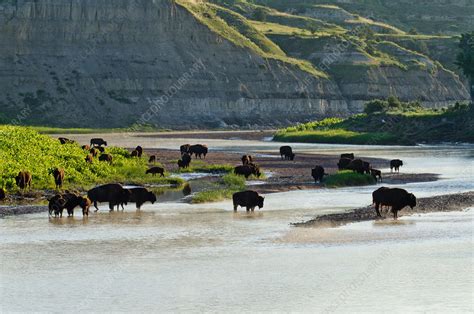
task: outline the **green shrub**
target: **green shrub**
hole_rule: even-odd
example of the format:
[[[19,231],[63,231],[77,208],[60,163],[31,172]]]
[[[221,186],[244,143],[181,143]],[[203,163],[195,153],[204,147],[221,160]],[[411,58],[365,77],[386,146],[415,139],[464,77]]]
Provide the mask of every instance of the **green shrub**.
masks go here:
[[[339,171],[335,174],[330,175],[324,179],[324,184],[328,187],[334,187],[355,186],[359,186],[375,184],[376,182],[374,178],[370,175],[366,174],[361,174],[348,170],[342,170],[344,171]]]
[[[388,108],[388,102],[383,100],[378,99],[367,102],[364,106],[364,111],[366,114],[370,114],[376,112],[382,112],[387,110]]]

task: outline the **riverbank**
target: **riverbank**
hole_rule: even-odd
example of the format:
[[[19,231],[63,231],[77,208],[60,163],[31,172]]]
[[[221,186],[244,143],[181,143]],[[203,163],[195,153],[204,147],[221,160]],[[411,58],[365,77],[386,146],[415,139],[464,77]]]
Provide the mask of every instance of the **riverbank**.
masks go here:
[[[399,107],[355,115],[346,119],[331,118],[320,121],[316,121],[298,125],[279,130],[275,133],[274,140],[282,142],[343,144],[373,145],[415,145],[419,143],[441,143],[445,142],[460,143],[474,143],[474,112],[473,105],[459,105],[445,109],[426,109],[401,102]]]
[[[422,213],[444,212],[455,211],[461,211],[467,208],[474,207],[474,191],[464,193],[452,194],[423,198],[419,198],[417,201],[417,206],[412,209],[406,207],[398,213],[399,217]],[[390,211],[383,210],[381,211],[383,218],[377,217],[373,205],[355,209],[342,213],[327,214],[315,217],[315,218],[305,222],[293,223],[292,225],[296,227],[335,227],[351,223],[373,220],[386,219],[392,219],[392,215]]]

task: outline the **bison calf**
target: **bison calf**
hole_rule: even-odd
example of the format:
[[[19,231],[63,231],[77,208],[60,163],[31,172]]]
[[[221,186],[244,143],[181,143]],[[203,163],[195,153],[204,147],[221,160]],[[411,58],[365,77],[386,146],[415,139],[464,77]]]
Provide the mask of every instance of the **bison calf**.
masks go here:
[[[64,178],[65,172],[64,174],[64,169],[55,168],[50,172],[54,178],[56,189],[60,189],[61,188],[63,184]]]
[[[254,191],[248,190],[249,191],[238,192],[233,194],[233,205],[234,211],[237,211],[238,206],[245,207],[247,212],[251,210],[252,211],[254,211],[254,207],[258,206],[260,210],[264,205],[264,197],[259,195],[258,193]]]

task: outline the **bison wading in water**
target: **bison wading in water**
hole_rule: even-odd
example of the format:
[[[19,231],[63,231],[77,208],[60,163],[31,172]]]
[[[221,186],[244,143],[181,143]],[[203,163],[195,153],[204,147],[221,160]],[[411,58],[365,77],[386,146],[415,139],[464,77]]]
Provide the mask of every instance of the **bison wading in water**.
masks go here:
[[[258,206],[260,210],[264,205],[264,197],[259,195],[258,193],[254,191],[248,190],[249,191],[238,192],[233,194],[233,205],[234,211],[237,211],[238,206],[245,207],[247,212],[251,210],[252,211],[254,211],[254,208]]]
[[[280,149],[280,154],[282,159],[289,160],[293,161],[295,156],[296,155],[292,152],[292,148],[289,146],[281,146]]]
[[[130,197],[128,201],[136,204],[136,208],[139,210],[144,203],[149,202],[153,205],[155,203],[157,199],[155,194],[152,192],[143,187],[135,187],[133,188],[129,188],[130,194],[131,192]]]
[[[18,175],[15,177],[16,185],[22,190],[26,189],[27,187],[31,187],[32,180],[32,176],[30,172],[26,171],[20,171]]]
[[[324,175],[327,175],[323,167],[319,165],[316,165],[314,169],[313,168],[311,174],[315,181],[315,183],[320,182],[320,184],[323,180]]]
[[[381,187],[372,193],[373,201],[375,205],[376,212],[378,217],[382,217],[381,216],[379,209],[380,206],[390,206],[395,220],[398,218],[398,211],[409,205],[413,209],[416,205],[416,198],[413,193],[408,193],[405,189]]]
[[[88,191],[87,194],[88,198],[92,201],[96,210],[94,211],[98,211],[97,203],[102,202],[108,202],[110,211],[113,211],[114,207],[115,206],[123,203],[126,204],[130,198],[131,192],[128,190],[123,188],[121,184],[115,183],[107,184],[100,186],[94,188]]]
[[[399,159],[395,159],[390,161],[390,165],[391,173],[394,169],[397,172],[399,172],[399,169],[402,165],[403,167],[403,161]]]

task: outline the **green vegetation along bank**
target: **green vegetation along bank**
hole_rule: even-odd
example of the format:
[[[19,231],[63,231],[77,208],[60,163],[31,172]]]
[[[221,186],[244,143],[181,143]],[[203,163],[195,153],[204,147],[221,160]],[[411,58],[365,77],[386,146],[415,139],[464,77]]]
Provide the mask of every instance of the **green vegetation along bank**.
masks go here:
[[[461,104],[448,108],[438,109],[424,109],[417,102],[409,103],[403,103],[390,96],[388,100],[375,100],[366,104],[364,113],[356,115],[346,119],[332,118],[301,124],[277,131],[274,137],[274,141],[289,142],[323,143],[370,145],[414,145],[418,143],[430,143],[457,142],[474,143],[474,112],[473,105]]]

